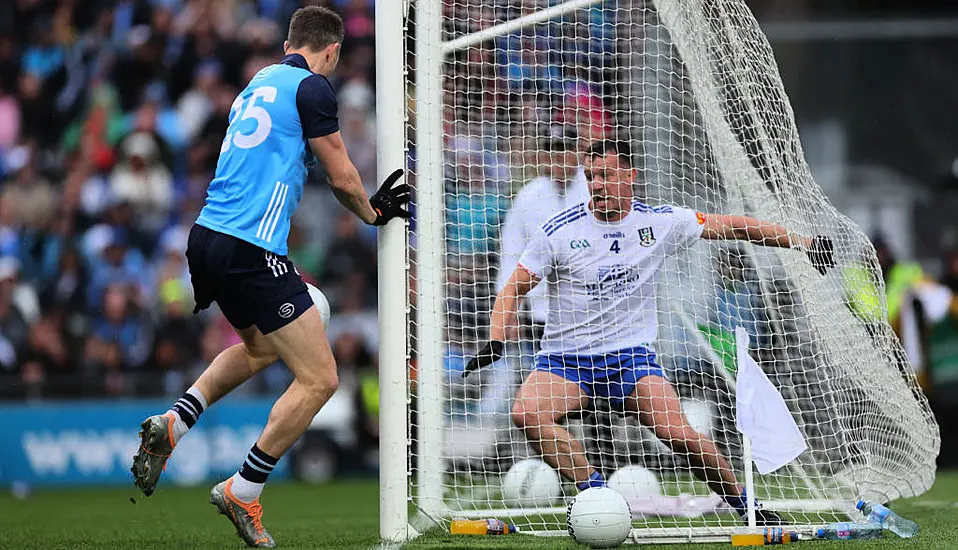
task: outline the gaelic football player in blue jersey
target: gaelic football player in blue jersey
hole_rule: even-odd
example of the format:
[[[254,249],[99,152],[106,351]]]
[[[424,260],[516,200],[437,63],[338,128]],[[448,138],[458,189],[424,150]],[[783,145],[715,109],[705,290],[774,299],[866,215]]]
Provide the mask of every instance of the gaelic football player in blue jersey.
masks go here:
[[[338,63],[344,32],[342,19],[330,9],[308,6],[292,15],[283,61],[260,70],[234,101],[214,177],[209,186],[205,204],[189,236],[187,255],[198,312],[215,302],[244,341],[221,352],[200,377],[166,413],[150,417],[142,423],[141,442],[132,467],[136,485],[148,496],[154,491],[160,475],[177,442],[195,424],[204,410],[262,369],[281,358],[296,378],[274,405],[263,433],[252,447],[240,471],[211,490],[211,503],[235,525],[238,533],[250,547],[272,547],[276,544],[263,526],[259,495],[276,462],[305,431],[316,414],[334,392],[338,383],[336,367],[319,312],[313,304],[308,289],[287,256],[287,238],[291,218],[301,198],[310,162],[316,157],[322,163],[338,201],[368,224],[382,225],[394,218],[408,218],[409,187],[395,184],[403,171],[394,171],[374,196],[367,198],[360,176],[348,157],[338,126],[336,96],[327,78]]]

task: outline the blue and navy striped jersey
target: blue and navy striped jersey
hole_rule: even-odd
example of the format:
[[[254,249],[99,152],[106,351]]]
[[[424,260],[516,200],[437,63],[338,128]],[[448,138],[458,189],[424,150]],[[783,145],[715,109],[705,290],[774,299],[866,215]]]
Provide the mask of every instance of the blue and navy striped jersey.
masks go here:
[[[299,53],[285,57],[281,63],[272,65],[259,71],[235,100],[230,111],[230,123],[222,144],[215,175],[208,188],[206,202],[197,220],[197,224],[236,237],[279,255],[286,255],[290,220],[302,196],[308,166],[314,159],[306,140],[331,134],[339,130],[335,94],[327,78],[310,71],[305,59]]]

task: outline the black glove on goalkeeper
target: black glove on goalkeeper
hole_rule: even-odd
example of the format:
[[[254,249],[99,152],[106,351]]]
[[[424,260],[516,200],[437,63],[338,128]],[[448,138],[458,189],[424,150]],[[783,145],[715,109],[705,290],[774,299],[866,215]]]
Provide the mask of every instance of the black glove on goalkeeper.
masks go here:
[[[462,374],[463,379],[467,377],[472,373],[498,360],[502,357],[504,347],[504,342],[492,340],[478,352],[476,356],[469,361]]]
[[[830,237],[822,235],[817,235],[812,240],[811,244],[805,251],[813,266],[824,276],[828,269],[836,266],[833,254],[834,245]]]
[[[410,189],[407,184],[391,187],[403,174],[403,169],[398,169],[387,177],[379,189],[369,200],[377,216],[372,225],[379,226],[384,225],[390,220],[397,217],[407,219],[411,217],[411,213],[402,206],[410,201]]]

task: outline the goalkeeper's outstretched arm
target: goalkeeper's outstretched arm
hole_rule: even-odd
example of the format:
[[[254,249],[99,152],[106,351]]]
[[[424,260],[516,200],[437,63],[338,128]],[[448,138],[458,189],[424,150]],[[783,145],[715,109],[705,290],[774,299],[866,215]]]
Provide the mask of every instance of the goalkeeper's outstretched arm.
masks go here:
[[[765,246],[785,248],[796,248],[806,253],[816,269],[824,275],[828,269],[835,266],[833,255],[833,244],[829,236],[819,235],[812,237],[804,236],[791,232],[781,225],[746,216],[711,214],[705,214],[702,238],[714,240],[742,240]]]
[[[520,264],[513,272],[501,291],[497,294],[491,316],[490,342],[479,351],[476,356],[467,364],[463,373],[463,377],[496,361],[502,356],[505,340],[510,339],[516,339],[518,332],[518,313],[519,299],[533,289],[540,282],[540,278]]]

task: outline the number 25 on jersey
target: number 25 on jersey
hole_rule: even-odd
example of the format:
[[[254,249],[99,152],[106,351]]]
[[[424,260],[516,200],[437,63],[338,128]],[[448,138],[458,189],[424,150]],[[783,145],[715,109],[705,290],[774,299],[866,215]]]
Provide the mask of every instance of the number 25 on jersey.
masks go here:
[[[237,98],[232,105],[230,123],[221,147],[220,154],[228,151],[232,145],[242,149],[250,149],[263,143],[272,129],[272,121],[268,111],[257,103],[259,99],[264,103],[273,103],[277,95],[277,88],[270,86],[255,88],[248,99]],[[240,124],[249,119],[255,120],[255,126],[245,134],[238,131]]]

